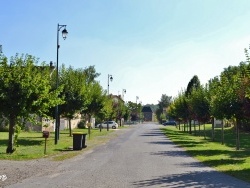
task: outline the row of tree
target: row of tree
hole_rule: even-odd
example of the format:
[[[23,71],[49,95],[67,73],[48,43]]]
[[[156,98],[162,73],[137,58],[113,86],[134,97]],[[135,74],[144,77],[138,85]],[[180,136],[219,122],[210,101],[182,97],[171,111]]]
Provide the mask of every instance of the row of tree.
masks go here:
[[[186,90],[180,92],[178,96],[172,100],[171,104],[167,106],[168,108],[168,115],[173,118],[180,122],[186,122],[189,126],[189,132],[192,133],[191,124],[191,120],[196,120],[202,123],[208,122],[212,122],[214,118],[222,120],[225,119],[234,122],[237,138],[236,148],[239,149],[239,129],[243,130],[248,131],[250,130],[250,60],[247,49],[245,51],[246,57],[246,61],[241,63],[237,66],[230,66],[223,71],[220,75],[213,78],[208,81],[205,85],[201,85],[198,77],[195,75],[189,82]]]
[[[119,100],[112,100],[114,99],[112,95],[107,95],[107,92],[101,87],[100,83],[96,80],[100,73],[97,73],[94,66],[90,66],[86,68],[75,69],[71,66],[67,68],[63,65],[59,69],[57,75],[54,67],[43,62],[39,64],[39,60],[31,55],[17,55],[9,59],[3,55],[0,56],[0,109],[1,119],[5,119],[8,123],[9,129],[9,133],[8,146],[6,152],[12,154],[15,150],[15,143],[17,139],[18,133],[24,126],[27,122],[32,122],[36,123],[37,116],[55,119],[55,107],[58,106],[59,114],[69,120],[70,134],[71,136],[71,120],[75,118],[76,114],[81,114],[89,121],[94,115],[97,121],[109,120],[113,119],[121,122],[122,118],[128,119],[137,114],[139,106],[135,103],[129,102],[125,104],[121,97],[117,96]]]

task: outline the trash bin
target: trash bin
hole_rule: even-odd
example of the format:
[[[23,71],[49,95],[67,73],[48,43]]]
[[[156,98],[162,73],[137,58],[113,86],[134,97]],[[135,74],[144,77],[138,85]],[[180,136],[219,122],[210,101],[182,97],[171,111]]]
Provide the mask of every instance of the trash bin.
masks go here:
[[[82,133],[73,133],[73,150],[81,150],[82,148],[82,143],[83,137]]]
[[[88,134],[82,134],[83,138],[82,139],[82,148],[86,148],[87,147],[86,142],[86,135]]]
[[[82,150],[80,149],[85,148],[87,147],[85,143],[86,137],[87,134],[81,133],[73,133],[73,150]]]

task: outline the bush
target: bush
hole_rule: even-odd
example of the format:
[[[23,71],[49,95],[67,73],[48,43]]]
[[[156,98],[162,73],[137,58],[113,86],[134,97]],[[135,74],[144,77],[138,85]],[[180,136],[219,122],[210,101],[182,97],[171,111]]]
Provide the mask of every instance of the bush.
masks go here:
[[[86,127],[85,126],[85,122],[84,121],[80,121],[77,126],[78,126],[79,129],[85,129]]]

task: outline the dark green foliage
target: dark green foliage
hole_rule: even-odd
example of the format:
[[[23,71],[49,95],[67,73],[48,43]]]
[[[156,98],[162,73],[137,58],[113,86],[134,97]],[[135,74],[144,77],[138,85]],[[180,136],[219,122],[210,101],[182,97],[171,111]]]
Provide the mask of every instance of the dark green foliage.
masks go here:
[[[77,126],[79,127],[77,128],[84,129],[85,129],[85,122],[84,121],[80,121]]]

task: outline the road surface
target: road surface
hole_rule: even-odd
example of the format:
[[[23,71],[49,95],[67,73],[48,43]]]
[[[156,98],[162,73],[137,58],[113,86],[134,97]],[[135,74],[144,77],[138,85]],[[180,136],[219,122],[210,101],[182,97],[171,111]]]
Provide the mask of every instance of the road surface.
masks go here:
[[[94,148],[92,152],[84,153],[72,159],[67,160],[57,166],[49,173],[44,174],[42,173],[35,174],[31,177],[8,187],[15,188],[23,187],[28,188],[42,188],[46,187],[53,188],[72,188],[76,187],[89,188],[139,188],[152,187],[185,188],[189,187],[198,188],[208,187],[215,188],[243,188],[250,187],[250,184],[244,182],[224,174],[217,172],[213,169],[205,166],[186,154],[184,150],[178,147],[169,140],[160,130],[161,125],[157,125],[154,123],[146,123],[133,126],[129,129],[116,131],[124,131],[124,133],[113,139],[104,145]]]

